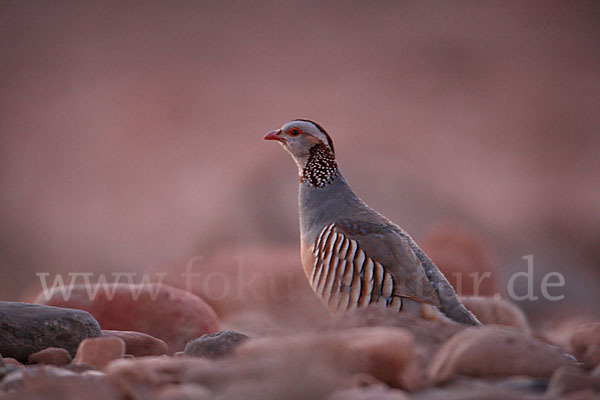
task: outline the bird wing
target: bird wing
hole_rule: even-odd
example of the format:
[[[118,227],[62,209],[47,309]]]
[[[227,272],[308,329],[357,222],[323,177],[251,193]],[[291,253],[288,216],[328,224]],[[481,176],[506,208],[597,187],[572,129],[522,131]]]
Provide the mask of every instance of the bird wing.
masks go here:
[[[399,228],[385,224],[354,220],[343,218],[335,222],[336,231],[342,232],[351,239],[356,241],[368,256],[380,264],[395,277],[397,284],[397,293],[403,296],[423,301],[436,306],[440,305],[438,297],[427,276],[424,267],[410,245],[412,239]]]
[[[398,303],[401,310],[401,296],[440,307],[439,299],[426,274],[421,262],[411,247],[408,235],[404,237],[398,232],[390,227],[376,223],[346,219],[341,219],[323,228],[312,249],[315,258],[312,273],[309,279],[315,290],[330,304],[335,301],[334,308],[347,308],[369,304],[373,302],[383,302],[388,305]],[[340,298],[335,297],[339,291]]]

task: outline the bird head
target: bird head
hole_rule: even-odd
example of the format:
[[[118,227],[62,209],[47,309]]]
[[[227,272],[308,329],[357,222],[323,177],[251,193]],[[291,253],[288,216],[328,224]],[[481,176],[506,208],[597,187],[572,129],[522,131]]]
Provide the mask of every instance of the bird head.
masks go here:
[[[291,155],[298,166],[300,173],[305,168],[316,148],[328,152],[334,158],[334,150],[332,140],[325,130],[317,123],[309,120],[301,119],[296,119],[285,124],[279,129],[268,132],[263,139],[278,141]]]

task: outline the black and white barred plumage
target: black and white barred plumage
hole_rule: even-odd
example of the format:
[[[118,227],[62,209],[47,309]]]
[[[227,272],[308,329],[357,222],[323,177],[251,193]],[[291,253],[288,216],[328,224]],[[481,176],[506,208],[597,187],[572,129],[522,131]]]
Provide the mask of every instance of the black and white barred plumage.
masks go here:
[[[383,265],[369,257],[360,247],[358,242],[347,237],[343,233],[336,229],[336,224],[332,223],[324,227],[315,242],[312,250],[315,258],[312,274],[309,280],[313,289],[331,311],[335,313],[358,307],[363,307],[376,303],[401,311],[403,307],[402,297],[396,294],[396,281]]]

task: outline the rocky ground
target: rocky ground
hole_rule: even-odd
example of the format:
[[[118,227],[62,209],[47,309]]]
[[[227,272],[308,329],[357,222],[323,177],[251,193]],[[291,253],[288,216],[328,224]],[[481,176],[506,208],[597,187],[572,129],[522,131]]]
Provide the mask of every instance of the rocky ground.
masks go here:
[[[600,399],[600,322],[581,323],[578,318],[542,332],[531,328],[524,313],[515,305],[501,299],[485,298],[466,298],[465,303],[486,325],[482,327],[468,327],[444,320],[426,320],[375,308],[352,312],[339,319],[329,318],[310,297],[300,296],[280,301],[287,313],[257,307],[252,311],[243,308],[245,317],[230,311],[216,300],[214,309],[200,297],[170,285],[134,286],[123,284],[116,286],[113,297],[101,291],[91,301],[83,287],[76,287],[67,301],[58,293],[48,298],[39,295],[36,304],[0,301],[0,399],[247,399],[424,399]]]

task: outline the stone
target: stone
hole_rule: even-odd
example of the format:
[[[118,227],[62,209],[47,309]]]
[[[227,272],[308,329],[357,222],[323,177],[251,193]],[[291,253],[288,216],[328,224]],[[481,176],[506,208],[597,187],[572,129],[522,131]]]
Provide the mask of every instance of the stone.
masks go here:
[[[600,392],[600,377],[595,377],[588,373],[588,372],[574,366],[566,366],[557,369],[551,377],[547,392],[550,396],[560,396],[588,389],[594,390]]]
[[[512,392],[518,391],[527,394],[542,394],[547,390],[549,382],[549,378],[533,378],[526,376],[511,376],[507,378],[502,378],[498,380],[494,380],[493,383],[494,387]]]
[[[235,348],[248,339],[248,336],[234,331],[222,331],[216,333],[204,335],[187,343],[184,354],[188,356],[202,357],[214,359],[226,356],[232,353]]]
[[[201,385],[189,383],[183,383],[185,384],[169,385],[158,391],[155,398],[158,400],[208,400],[213,398],[211,391],[205,387]]]
[[[573,331],[570,340],[570,344],[573,354],[577,359],[579,361],[583,362],[587,368],[592,369],[600,364],[600,322],[596,322],[579,325]]]
[[[105,330],[114,330],[142,332],[164,341],[168,346],[169,355],[182,350],[187,342],[204,334],[217,331],[219,327],[219,321],[213,309],[197,296],[165,284],[141,284],[137,285],[123,284],[113,284],[106,287],[108,294],[104,290],[100,290],[93,296],[87,291],[91,289],[83,285],[75,285],[69,298],[65,300],[60,294],[60,290],[55,291],[51,297],[47,299],[43,292],[38,298],[38,302],[49,305],[79,309],[87,311],[93,315]]]
[[[409,398],[404,391],[389,389],[389,388],[374,386],[376,387],[355,388],[343,390],[335,392],[326,398],[326,400],[408,400]]]
[[[596,391],[592,389],[587,389],[581,391],[575,392],[563,397],[564,399],[573,400],[600,400],[600,392]]]
[[[215,379],[211,377],[215,372],[223,376],[227,375],[226,368],[215,365],[215,362],[205,359],[186,357],[181,358],[160,356],[151,356],[135,359],[122,359],[111,362],[105,369],[107,377],[111,384],[122,392],[126,398],[139,399],[146,398],[149,391],[159,391],[172,385],[187,383],[202,384],[206,383],[215,384]],[[229,382],[230,378],[222,377],[220,381]],[[194,374],[198,374],[201,378],[194,379]]]
[[[13,391],[22,388],[27,380],[31,381],[32,380],[44,377],[50,378],[52,379],[77,376],[77,374],[68,370],[54,366],[38,365],[28,366],[17,369],[5,375],[0,384],[0,389],[7,391]]]
[[[53,347],[50,347],[35,353],[31,354],[28,359],[28,364],[41,364],[59,366],[63,366],[69,364],[71,361],[71,355],[65,349]]]
[[[477,377],[506,377],[516,375],[526,375],[532,377],[550,377],[557,368],[571,363],[558,349],[521,331],[512,328],[496,326],[487,326],[467,328],[455,335],[443,345],[434,357],[428,368],[428,376],[432,383],[436,384],[445,383],[457,375],[463,375]]]
[[[404,313],[398,313],[388,309],[384,309],[377,307],[367,307],[369,308],[353,310],[346,313],[338,320],[332,324],[329,328],[334,330],[345,329],[356,327],[369,327],[386,326],[402,328],[412,333],[414,341],[415,349],[426,360],[431,359],[443,344],[458,332],[468,327],[462,324],[457,323],[445,318],[430,320],[411,315]]]
[[[145,357],[133,360],[116,360],[109,364],[105,371],[111,384],[123,393],[123,397],[134,399],[148,398],[148,392],[158,396],[168,393],[176,393],[178,385],[200,385],[212,393],[212,398],[235,400],[250,399],[275,400],[291,398],[324,399],[333,392],[362,385],[372,385],[381,384],[381,380],[362,371],[374,371],[381,377],[390,376],[395,380],[401,379],[393,373],[378,371],[370,363],[375,362],[385,363],[386,359],[380,355],[373,357],[366,356],[364,348],[373,336],[352,331],[344,333],[351,336],[352,340],[329,333],[317,332],[262,339],[249,339],[236,349],[233,356],[214,360],[194,357]],[[396,370],[393,363],[386,367],[384,363],[377,367],[381,370]],[[403,346],[395,357],[408,357]],[[407,332],[396,328],[385,328],[394,330],[390,336],[398,336],[396,331]],[[398,373],[406,375],[408,364]],[[246,351],[242,352],[242,347],[246,347]],[[191,390],[199,388],[191,386]],[[251,342],[256,342],[249,348]],[[370,331],[375,328],[366,328]]]
[[[92,371],[97,371],[96,368],[86,363],[75,363],[73,362],[70,364],[62,367],[65,369],[67,369],[73,372],[80,374]]]
[[[537,322],[536,330],[536,334],[553,344],[559,347],[566,353],[571,353],[572,349],[570,343],[571,338],[575,329],[581,325],[597,321],[597,317],[586,314],[576,314],[564,316],[559,313],[555,314],[549,313],[549,316],[544,315],[542,320]]]
[[[4,360],[4,364],[5,362],[6,366],[21,366],[24,364],[11,357],[5,357]]]
[[[117,337],[99,337],[101,338],[85,339],[80,345],[75,358],[73,361],[74,364],[87,364],[102,371],[111,361],[122,358],[125,354],[125,342],[121,339]]]
[[[254,359],[270,355],[274,359],[280,358],[292,360],[306,359],[306,363],[314,363],[318,362],[327,368],[350,375],[360,373],[367,374],[393,387],[409,390],[413,390],[422,386],[423,382],[419,371],[420,361],[414,351],[414,342],[413,335],[405,329],[390,327],[366,327],[329,332],[304,333],[285,337],[263,337],[246,341],[236,349],[235,356],[245,359]]]
[[[14,366],[5,366],[7,367],[0,368],[0,383],[1,383],[4,377],[12,372],[13,372],[19,369],[18,367]],[[2,389],[0,385],[0,394],[2,391]]]
[[[521,309],[516,305],[504,299],[497,299],[489,297],[464,297],[460,299],[468,310],[469,309],[479,320],[483,325],[500,325],[512,327],[527,332],[531,331],[527,318]]]
[[[126,350],[125,349],[126,355],[130,355],[135,357],[150,356],[155,356],[167,354],[168,350],[167,344],[163,341],[152,336],[140,332],[107,330],[102,330],[102,337],[117,337],[121,339],[125,342]]]
[[[0,387],[4,387],[10,391],[10,399],[45,400],[114,400],[122,398],[103,376],[93,375],[88,373],[78,374],[65,369],[48,366],[35,365],[26,367],[22,370],[17,371],[0,384]],[[0,399],[4,400],[1,394]]]
[[[87,338],[100,336],[100,327],[98,323],[89,313],[85,311],[15,302],[0,302],[0,353],[8,357],[12,357],[21,362],[27,362],[29,355],[49,347],[56,347],[66,349],[73,357],[80,342]]]
[[[440,388],[436,387],[419,392],[410,397],[411,400],[559,400],[554,398],[541,397],[538,395],[525,395],[517,391],[499,389],[492,386],[481,385],[467,388],[457,388],[450,386],[444,386]]]

